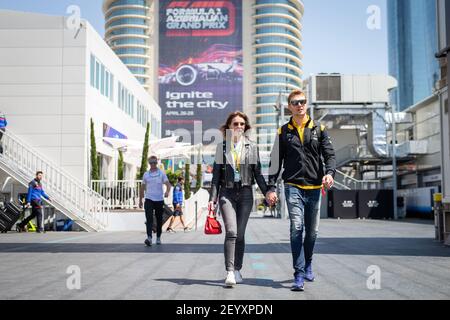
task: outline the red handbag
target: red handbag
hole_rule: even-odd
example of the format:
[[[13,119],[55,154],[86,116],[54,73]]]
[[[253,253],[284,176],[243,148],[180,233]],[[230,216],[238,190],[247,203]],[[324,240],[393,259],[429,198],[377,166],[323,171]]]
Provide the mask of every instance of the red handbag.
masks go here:
[[[210,210],[207,217],[204,230],[205,234],[214,235],[221,234],[222,232],[222,228],[220,223],[217,219],[215,214],[214,211]]]

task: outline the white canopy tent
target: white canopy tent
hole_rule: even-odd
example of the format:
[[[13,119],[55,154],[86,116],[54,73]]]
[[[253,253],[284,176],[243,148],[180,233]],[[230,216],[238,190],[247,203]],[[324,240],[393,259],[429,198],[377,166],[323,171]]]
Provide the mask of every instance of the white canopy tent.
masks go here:
[[[191,145],[188,143],[177,143],[176,140],[180,137],[178,136],[149,141],[149,155],[155,155],[160,159],[164,159],[176,157],[184,157],[189,158],[193,154],[197,154],[201,145]],[[104,137],[103,141],[107,142],[113,149],[122,151],[126,162],[132,163],[135,165],[139,166],[141,160],[143,148],[143,141],[140,141],[128,139],[123,139]]]

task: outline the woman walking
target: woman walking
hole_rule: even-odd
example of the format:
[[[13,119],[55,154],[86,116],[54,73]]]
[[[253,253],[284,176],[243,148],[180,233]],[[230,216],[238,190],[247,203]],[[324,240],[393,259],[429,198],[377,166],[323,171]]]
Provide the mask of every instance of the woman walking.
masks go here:
[[[213,170],[212,185],[210,197],[209,208],[214,209],[218,201],[225,226],[225,237],[224,252],[227,275],[224,285],[231,287],[243,281],[240,271],[242,267],[245,247],[245,232],[247,224],[253,205],[253,193],[252,186],[257,183],[261,191],[265,196],[268,190],[266,182],[261,172],[261,165],[257,145],[248,139],[248,131],[251,127],[247,115],[241,112],[234,112],[229,115],[225,123],[221,128],[225,140],[217,145]],[[273,196],[268,200],[271,204],[276,200]]]

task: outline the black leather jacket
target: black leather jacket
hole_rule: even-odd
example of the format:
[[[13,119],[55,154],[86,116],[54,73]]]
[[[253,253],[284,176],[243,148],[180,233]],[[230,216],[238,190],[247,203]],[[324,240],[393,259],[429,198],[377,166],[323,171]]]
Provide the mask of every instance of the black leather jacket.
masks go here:
[[[234,188],[234,170],[232,165],[233,159],[229,148],[225,142],[217,144],[214,166],[213,169],[212,186],[210,196],[210,201],[217,202],[218,195],[221,187],[224,188]],[[243,152],[241,158],[240,170],[242,186],[250,186],[254,185],[256,181],[262,193],[265,195],[268,190],[266,181],[261,173],[261,167],[258,146],[247,138],[245,138]]]

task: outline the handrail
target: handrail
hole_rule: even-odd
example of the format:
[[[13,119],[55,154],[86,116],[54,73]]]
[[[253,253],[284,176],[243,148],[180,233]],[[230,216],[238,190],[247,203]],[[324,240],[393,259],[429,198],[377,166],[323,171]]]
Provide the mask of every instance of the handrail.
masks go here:
[[[352,182],[361,183],[379,183],[382,181],[380,180],[359,180],[352,177],[346,174],[339,170],[336,170],[336,173],[338,173],[344,176],[348,179],[354,181]]]
[[[58,166],[47,159],[32,147],[8,130],[5,130],[2,140],[3,152],[0,156],[3,163],[13,170],[14,174],[25,180],[33,177],[36,171],[43,171],[45,174],[44,178],[46,190],[49,195],[58,205],[61,212],[71,217],[74,216],[82,223],[86,224],[93,230],[99,231],[107,227],[108,221],[108,212],[110,208],[108,201],[99,194],[73,177]]]
[[[353,183],[354,188],[357,189],[364,189],[365,186],[374,185],[378,186],[381,182],[380,180],[359,180],[352,177],[339,170],[336,170],[336,173],[341,175],[343,178],[341,184],[344,185],[348,186]],[[345,180],[349,180],[349,183],[345,184]]]
[[[139,197],[141,188],[142,180],[91,180],[91,188],[98,191],[101,195],[103,197],[108,200],[111,206],[111,209],[121,209],[134,210],[139,208]]]
[[[338,186],[346,190],[351,190],[351,188],[335,180],[334,183],[334,185]]]

